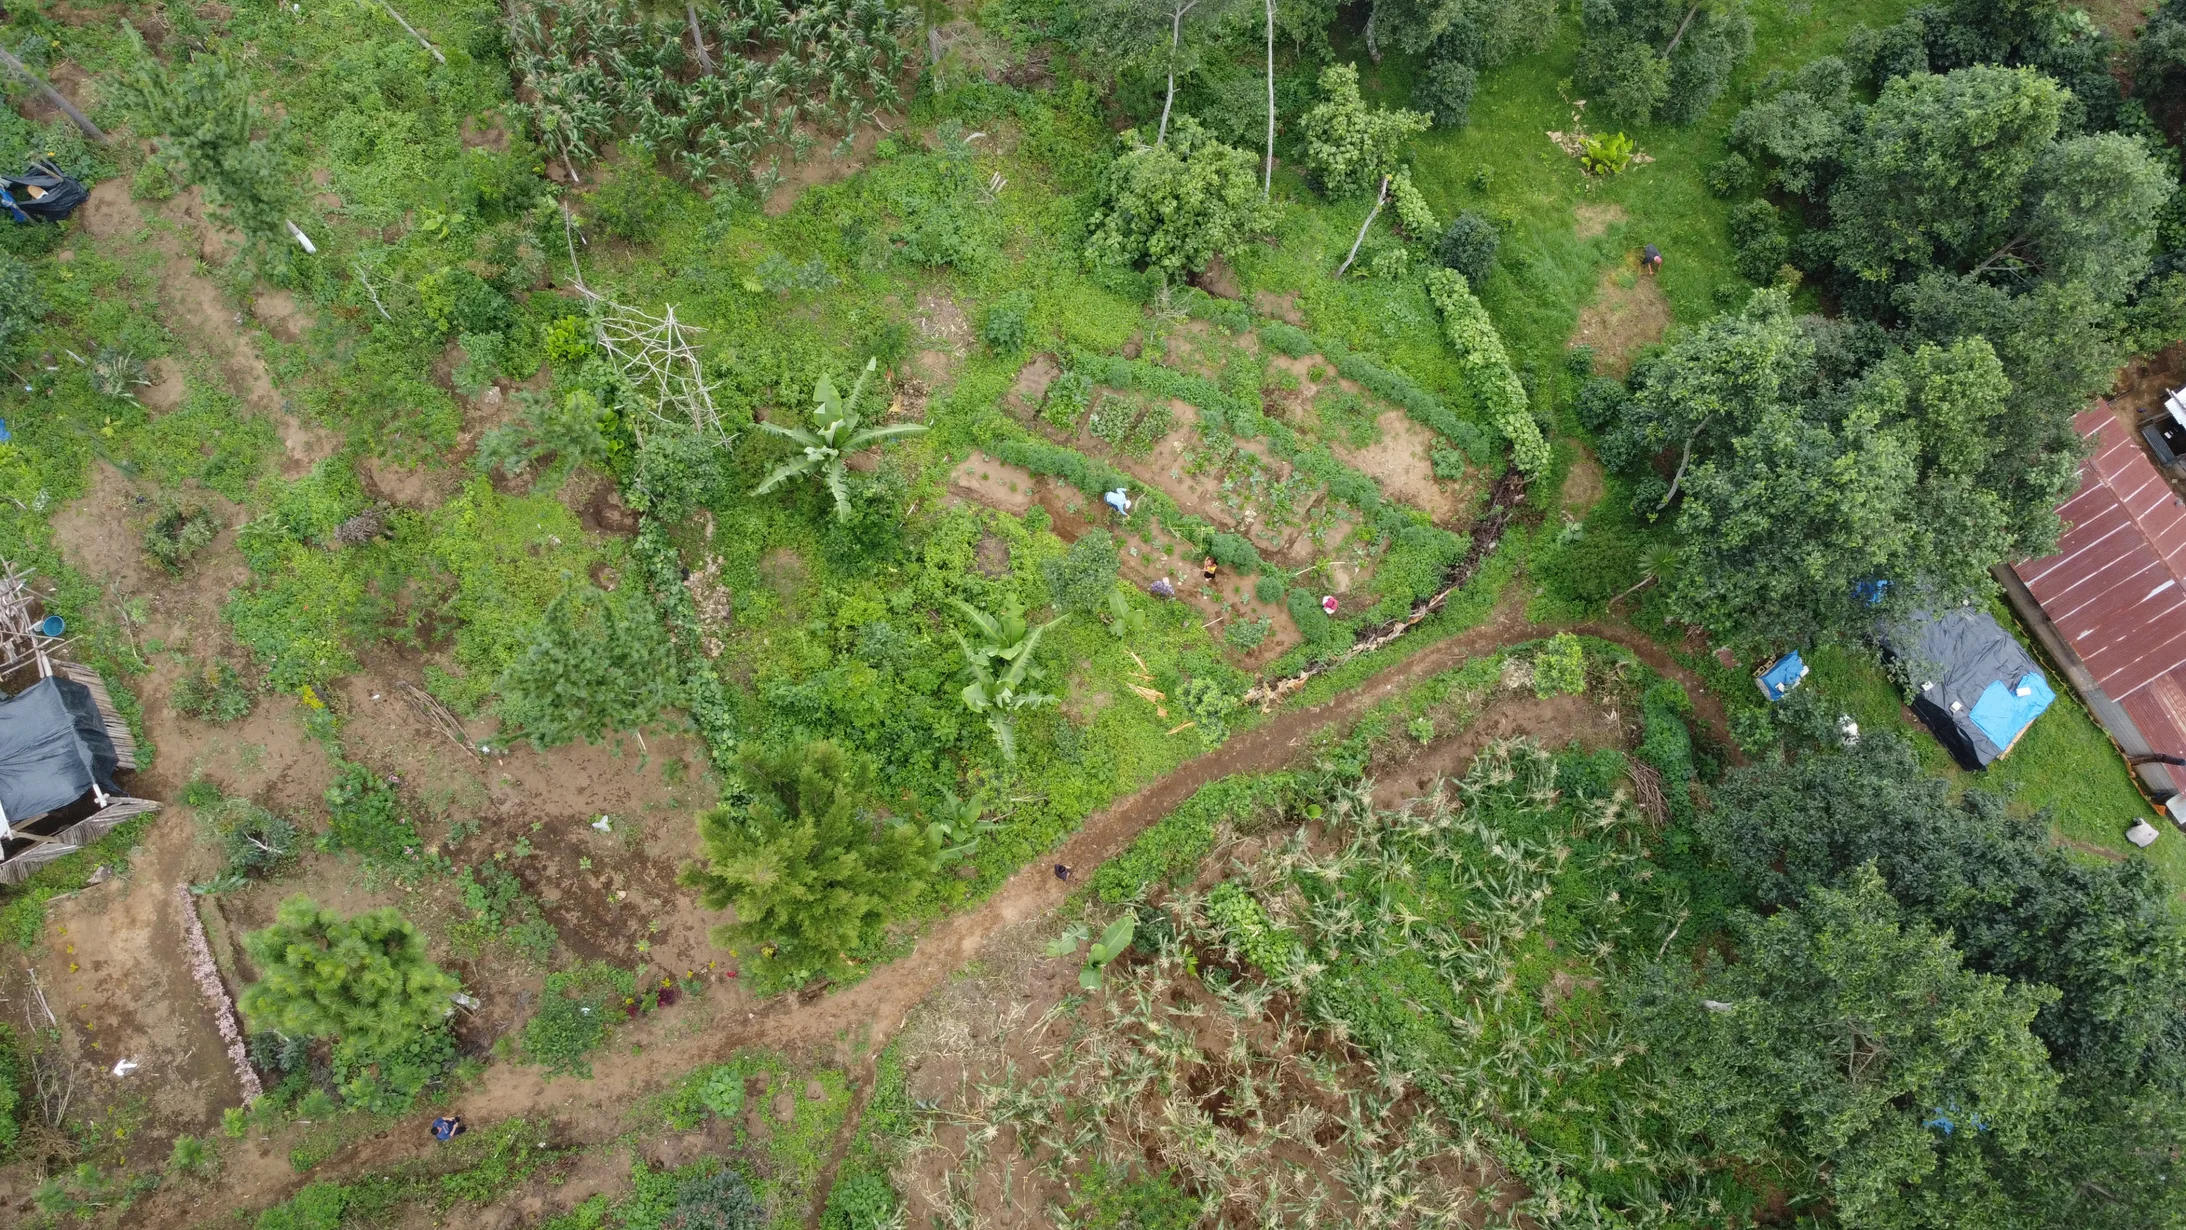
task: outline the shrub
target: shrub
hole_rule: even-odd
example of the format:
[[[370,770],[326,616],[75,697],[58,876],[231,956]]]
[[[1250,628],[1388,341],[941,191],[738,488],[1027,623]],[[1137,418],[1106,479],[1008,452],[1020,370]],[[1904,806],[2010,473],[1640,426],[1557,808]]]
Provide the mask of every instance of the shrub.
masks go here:
[[[1085,413],[1090,403],[1094,386],[1092,379],[1081,371],[1069,370],[1058,375],[1048,386],[1042,417],[1053,426],[1066,431],[1073,430]]]
[[[449,266],[420,278],[417,289],[421,309],[434,330],[436,340],[450,335],[500,333],[514,325],[513,306],[509,299],[468,269]]]
[[[1424,196],[1415,185],[1408,170],[1400,170],[1392,179],[1390,187],[1390,202],[1406,237],[1418,241],[1431,241],[1437,236],[1440,226]]]
[[[588,1079],[592,1075],[589,1054],[605,1042],[613,1022],[625,1015],[625,1001],[634,999],[637,990],[635,975],[597,960],[547,975],[540,1009],[526,1022],[521,1040],[524,1061],[544,1068],[550,1076],[573,1073]]]
[[[422,843],[394,788],[363,765],[352,762],[341,764],[334,783],[324,794],[330,815],[329,841],[334,847],[354,850],[370,858],[388,861],[407,860]]]
[[[1332,198],[1375,193],[1383,176],[1395,173],[1404,141],[1431,126],[1429,117],[1418,112],[1367,107],[1360,95],[1356,65],[1343,64],[1326,67],[1318,80],[1323,97],[1303,118],[1306,163]]]
[[[1604,377],[1593,377],[1582,386],[1574,402],[1574,412],[1583,426],[1596,433],[1604,432],[1618,422],[1630,398],[1625,386],[1616,380]]]
[[[1495,225],[1476,211],[1467,210],[1458,214],[1443,233],[1436,247],[1436,259],[1444,267],[1462,274],[1470,285],[1478,285],[1488,277],[1495,265],[1499,243],[1499,233]]]
[[[299,894],[281,903],[273,926],[244,936],[244,949],[262,977],[243,991],[238,1004],[252,1028],[313,1037],[337,1037],[376,1049],[391,1049],[442,1023],[458,981],[428,959],[422,935],[393,908],[381,908],[345,920]]]
[[[176,710],[199,720],[224,724],[242,719],[250,713],[254,705],[254,693],[233,665],[225,662],[208,661],[195,666],[175,684],[170,702]]]
[[[1239,535],[1218,531],[1209,536],[1207,553],[1215,559],[1220,566],[1239,572],[1251,572],[1261,567],[1262,560],[1255,546],[1247,539]]]
[[[1106,609],[1120,570],[1120,560],[1113,537],[1104,530],[1093,530],[1082,535],[1061,559],[1046,561],[1044,571],[1052,602],[1057,610],[1075,614],[1089,615]]]
[[[585,214],[608,235],[634,243],[646,243],[655,237],[666,218],[671,200],[672,186],[644,160],[633,159],[621,165],[610,182],[592,194],[584,203]]]
[[[225,798],[202,811],[202,817],[218,839],[223,853],[225,874],[238,877],[275,870],[295,856],[300,833],[293,823],[246,798]]]
[[[37,279],[27,264],[11,254],[0,252],[0,362],[12,358],[37,328],[46,311],[46,303],[39,289]]]
[[[1265,227],[1272,215],[1260,195],[1258,162],[1252,154],[1220,143],[1189,116],[1177,115],[1167,143],[1149,145],[1135,128],[1118,137],[1123,150],[1101,176],[1101,200],[1092,217],[1086,255],[1091,263],[1113,265],[1145,264],[1169,277],[1202,270],[1214,256],[1231,250]]]
[[[1499,333],[1462,274],[1441,268],[1427,274],[1428,297],[1443,314],[1445,335],[1455,350],[1472,396],[1510,443],[1512,465],[1532,479],[1546,472],[1551,459],[1551,448],[1528,409],[1525,390],[1511,366]]]
[[[1254,585],[1254,596],[1257,601],[1264,603],[1273,603],[1283,596],[1283,579],[1277,575],[1267,574],[1257,578]]]
[[[172,572],[180,572],[189,559],[212,543],[219,530],[218,522],[211,512],[200,507],[169,504],[143,533],[143,544],[146,552]]]
[[[765,1209],[745,1180],[735,1169],[724,1168],[687,1179],[677,1187],[671,1212],[660,1224],[661,1230],[760,1230],[769,1223]]]
[[[1789,241],[1780,229],[1778,208],[1767,200],[1755,199],[1733,208],[1730,214],[1729,225],[1738,272],[1750,281],[1765,285],[1770,283],[1789,255]]]
[[[1535,694],[1542,698],[1563,694],[1578,694],[1586,690],[1584,649],[1577,637],[1569,633],[1559,633],[1538,650],[1532,659]]]
[[[1206,908],[1209,918],[1216,924],[1227,943],[1268,976],[1279,979],[1290,971],[1302,955],[1297,941],[1285,930],[1276,926],[1258,901],[1239,883],[1227,880],[1215,887],[1207,899]]]
[[[821,1230],[878,1230],[894,1221],[900,1201],[885,1175],[861,1168],[848,1170],[841,1174],[830,1192],[820,1223]]]
[[[1030,335],[1031,296],[1025,291],[1015,291],[1005,296],[987,309],[980,327],[981,340],[993,354],[1000,356],[1014,356],[1027,345]]]
[[[1227,644],[1238,651],[1248,653],[1257,649],[1264,642],[1272,627],[1272,621],[1266,618],[1254,619],[1235,619],[1228,624],[1224,636]]]
[[[6,1156],[19,1136],[23,1119],[21,1096],[24,1080],[21,1054],[13,1027],[0,1021],[0,1157]]]
[[[1452,57],[1433,60],[1415,89],[1414,100],[1425,108],[1438,128],[1455,129],[1464,127],[1468,119],[1469,107],[1477,87],[1478,75],[1472,66]]]
[[[1709,166],[1704,174],[1704,182],[1717,196],[1728,197],[1734,196],[1744,191],[1751,185],[1753,178],[1753,168],[1751,162],[1741,154],[1732,152]]]

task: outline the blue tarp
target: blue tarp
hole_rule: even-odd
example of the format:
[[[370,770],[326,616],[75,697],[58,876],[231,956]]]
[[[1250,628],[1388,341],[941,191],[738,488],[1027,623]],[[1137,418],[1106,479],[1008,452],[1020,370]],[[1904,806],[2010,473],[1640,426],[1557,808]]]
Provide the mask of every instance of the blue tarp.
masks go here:
[[[1971,720],[1998,748],[2008,748],[2024,729],[2045,711],[2056,697],[2043,675],[2037,672],[2024,675],[2012,687],[1999,680],[1990,682],[1971,709]]]
[[[1756,677],[1765,697],[1772,703],[1781,699],[1800,684],[1809,670],[1796,650],[1785,655]]]

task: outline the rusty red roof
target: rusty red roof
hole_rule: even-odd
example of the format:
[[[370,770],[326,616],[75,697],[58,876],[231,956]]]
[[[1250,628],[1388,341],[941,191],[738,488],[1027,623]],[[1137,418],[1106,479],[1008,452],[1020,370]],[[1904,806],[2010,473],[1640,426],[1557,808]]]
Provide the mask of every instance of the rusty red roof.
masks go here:
[[[2013,565],[2065,642],[2076,651],[2106,695],[2124,707],[2156,749],[2186,754],[2186,506],[2144,452],[2130,427],[2104,401],[2075,419],[2075,429],[2093,444],[2077,493],[2058,509],[2067,524],[2056,554]]]

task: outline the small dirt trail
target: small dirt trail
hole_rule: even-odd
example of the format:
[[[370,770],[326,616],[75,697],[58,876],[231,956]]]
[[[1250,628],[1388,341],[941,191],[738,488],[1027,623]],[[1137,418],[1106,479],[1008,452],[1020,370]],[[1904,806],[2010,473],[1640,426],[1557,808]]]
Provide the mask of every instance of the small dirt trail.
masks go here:
[[[1325,703],[1285,712],[1221,745],[1092,817],[1051,855],[1022,868],[979,906],[931,925],[907,957],[888,964],[863,982],[831,994],[786,994],[750,1007],[743,1022],[715,1020],[700,1028],[667,1014],[641,1022],[618,1037],[614,1050],[595,1059],[593,1079],[549,1078],[510,1063],[494,1064],[460,1099],[465,1117],[480,1126],[519,1116],[550,1120],[552,1142],[565,1147],[602,1143],[625,1131],[626,1111],[682,1073],[754,1046],[794,1052],[830,1047],[851,1036],[867,1042],[865,1069],[857,1074],[861,1104],[870,1080],[870,1059],[896,1034],[913,1008],[979,952],[990,937],[1062,902],[1074,888],[1051,874],[1051,861],[1089,870],[1114,855],[1203,786],[1226,776],[1282,770],[1302,759],[1317,734],[1346,725],[1433,675],[1505,646],[1569,630],[1619,644],[1691,692],[1698,717],[1720,736],[1724,731],[1724,707],[1694,674],[1632,628],[1606,624],[1540,625],[1525,622],[1520,587],[1515,586],[1487,622],[1416,653]],[[144,1227],[199,1224],[240,1208],[262,1207],[307,1182],[289,1169],[285,1152],[258,1141],[230,1158],[220,1193],[194,1192],[200,1202],[184,1207],[164,1190],[140,1205],[132,1219]],[[413,1122],[359,1144],[308,1178],[339,1180],[385,1169],[432,1147],[423,1113]]]
[[[241,315],[229,307],[217,285],[197,271],[198,263],[224,261],[229,241],[206,215],[200,194],[194,189],[177,195],[156,213],[141,208],[131,197],[128,182],[116,178],[94,186],[81,212],[81,232],[94,242],[110,245],[144,242],[161,252],[159,294],[165,322],[193,351],[215,367],[229,390],[252,410],[277,422],[283,446],[282,474],[294,479],[337,450],[341,441],[332,432],[300,421],[277,390]]]

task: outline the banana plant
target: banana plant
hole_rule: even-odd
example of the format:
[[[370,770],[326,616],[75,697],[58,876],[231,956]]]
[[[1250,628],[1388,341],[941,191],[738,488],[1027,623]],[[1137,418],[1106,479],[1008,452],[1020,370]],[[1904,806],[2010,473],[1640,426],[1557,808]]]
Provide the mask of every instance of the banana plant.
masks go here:
[[[962,861],[975,852],[984,835],[997,830],[1000,825],[982,819],[983,805],[977,798],[961,799],[952,792],[945,791],[946,802],[938,811],[938,816],[927,825],[926,838],[936,851],[939,864],[946,867]]]
[[[1129,947],[1135,935],[1136,913],[1126,912],[1107,927],[1100,938],[1092,943],[1088,950],[1086,961],[1079,975],[1080,986],[1087,990],[1098,990],[1102,985],[1104,969]]]
[[[1121,590],[1112,588],[1108,596],[1108,604],[1111,617],[1108,626],[1111,633],[1117,640],[1128,640],[1145,632],[1148,625],[1147,615],[1129,603]]]
[[[810,474],[818,474],[834,497],[837,520],[848,520],[850,507],[845,480],[845,459],[886,439],[924,433],[926,425],[907,423],[865,428],[858,405],[877,366],[877,359],[870,359],[847,397],[840,396],[830,377],[822,374],[815,387],[814,428],[786,427],[770,421],[759,424],[764,431],[789,439],[801,448],[801,454],[773,470],[754,492],[755,496],[768,493],[790,479]]]
[[[1055,696],[1031,690],[1027,683],[1040,677],[1041,670],[1033,664],[1034,651],[1041,636],[1063,618],[1029,628],[1020,607],[1014,600],[999,618],[959,600],[957,604],[978,629],[981,641],[976,646],[959,632],[958,638],[972,681],[960,694],[968,709],[984,716],[1007,760],[1015,760],[1015,719],[1019,711],[1059,702]]]

